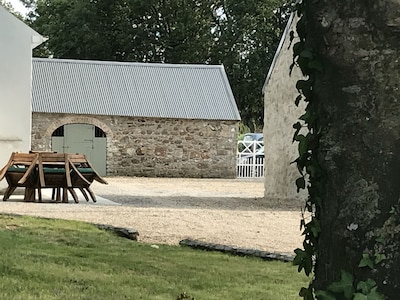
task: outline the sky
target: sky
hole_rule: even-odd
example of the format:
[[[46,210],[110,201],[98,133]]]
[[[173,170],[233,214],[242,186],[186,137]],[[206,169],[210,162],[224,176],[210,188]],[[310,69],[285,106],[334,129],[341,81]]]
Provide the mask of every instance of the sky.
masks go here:
[[[11,3],[15,10],[19,12],[24,15],[28,12],[28,11],[19,0],[7,0],[5,1]]]

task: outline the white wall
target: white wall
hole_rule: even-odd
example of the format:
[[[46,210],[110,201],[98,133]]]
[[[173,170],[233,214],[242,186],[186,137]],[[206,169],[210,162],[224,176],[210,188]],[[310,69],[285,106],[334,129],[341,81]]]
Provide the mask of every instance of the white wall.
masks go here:
[[[292,143],[292,140],[294,132],[293,125],[304,112],[305,107],[303,103],[297,107],[293,104],[298,93],[295,87],[297,80],[302,77],[300,69],[295,67],[291,76],[289,76],[289,69],[293,59],[292,47],[289,47],[289,34],[287,34],[281,48],[279,55],[275,59],[275,64],[271,71],[264,87],[264,98],[265,102],[264,123],[265,163],[265,199],[270,202],[272,206],[277,205],[284,205],[288,203],[300,207],[306,197],[306,192],[297,193],[295,181],[300,176],[295,164],[290,164],[298,157],[297,148],[297,143]],[[295,29],[296,20],[295,18],[287,32]]]
[[[30,150],[31,127],[31,86],[32,52],[33,44],[37,45],[44,41],[41,36],[0,6],[0,169],[5,165],[13,151],[21,151],[26,152]],[[4,185],[4,180],[0,185]]]

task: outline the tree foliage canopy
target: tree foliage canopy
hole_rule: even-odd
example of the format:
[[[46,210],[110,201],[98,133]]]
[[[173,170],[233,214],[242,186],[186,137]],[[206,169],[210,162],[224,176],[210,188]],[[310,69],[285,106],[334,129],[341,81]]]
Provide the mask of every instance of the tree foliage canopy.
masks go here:
[[[282,31],[285,25],[284,0],[252,0],[246,1],[218,0],[55,0],[23,0],[27,5],[31,5],[33,9],[27,20],[33,28],[44,35],[49,37],[49,41],[34,54],[38,56],[52,56],[58,58],[87,59],[150,62],[224,64],[244,123],[253,129],[260,128],[263,122],[263,101],[261,91],[266,74],[271,63]]]

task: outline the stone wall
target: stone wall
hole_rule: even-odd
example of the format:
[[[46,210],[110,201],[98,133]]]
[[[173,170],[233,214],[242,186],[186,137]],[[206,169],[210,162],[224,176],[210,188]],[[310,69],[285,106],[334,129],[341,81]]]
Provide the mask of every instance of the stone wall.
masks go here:
[[[298,157],[297,147],[297,143],[292,143],[294,132],[293,125],[304,112],[304,107],[302,103],[297,108],[294,102],[298,93],[296,87],[296,81],[302,77],[299,68],[294,67],[291,77],[289,74],[291,64],[293,60],[293,53],[290,45],[289,34],[287,34],[269,78],[264,88],[265,109],[264,114],[265,167],[265,198],[273,205],[280,205],[290,201],[291,205],[297,202],[302,206],[306,197],[306,193],[297,193],[295,181],[300,176],[298,171],[296,165],[291,163]],[[294,19],[288,32],[295,29],[296,20]]]
[[[33,113],[32,124],[32,150],[41,151],[51,150],[51,136],[54,130],[65,124],[82,123],[95,125],[103,130],[107,136],[107,175],[159,177],[185,177],[232,178],[236,177],[237,122],[237,121],[194,120],[178,119],[164,119],[132,117],[74,115],[39,113]]]

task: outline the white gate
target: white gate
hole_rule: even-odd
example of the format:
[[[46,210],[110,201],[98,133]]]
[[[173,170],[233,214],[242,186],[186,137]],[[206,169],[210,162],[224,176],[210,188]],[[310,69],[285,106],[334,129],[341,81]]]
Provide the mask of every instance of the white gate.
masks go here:
[[[238,141],[237,162],[237,178],[260,178],[264,176],[264,141]]]

